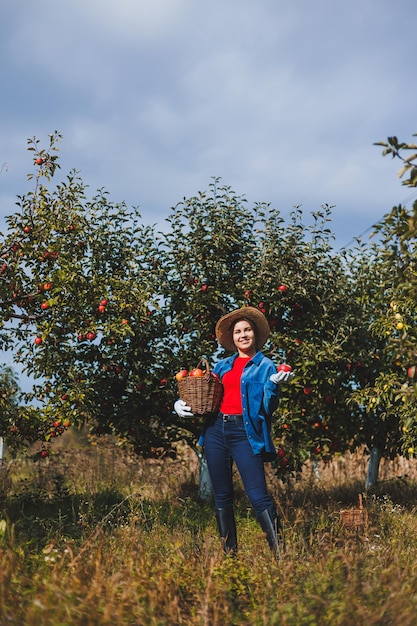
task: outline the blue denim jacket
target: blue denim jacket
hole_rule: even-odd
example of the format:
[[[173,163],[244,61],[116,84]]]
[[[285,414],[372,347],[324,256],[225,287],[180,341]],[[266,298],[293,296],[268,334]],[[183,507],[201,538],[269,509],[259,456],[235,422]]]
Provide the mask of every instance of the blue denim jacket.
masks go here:
[[[271,428],[272,416],[278,405],[279,401],[280,386],[269,380],[271,375],[276,373],[276,365],[261,352],[257,352],[255,356],[250,359],[244,368],[241,379],[242,408],[244,425],[248,439],[255,454],[262,454],[269,458],[274,458],[276,454],[275,448],[270,433]],[[225,373],[231,370],[238,353],[219,361],[212,370],[222,379]],[[198,443],[204,446],[204,429]]]

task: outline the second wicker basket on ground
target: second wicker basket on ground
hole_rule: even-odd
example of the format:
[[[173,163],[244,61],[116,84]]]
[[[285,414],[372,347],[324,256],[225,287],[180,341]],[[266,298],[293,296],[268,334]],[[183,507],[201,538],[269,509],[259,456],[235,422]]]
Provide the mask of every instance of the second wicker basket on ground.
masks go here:
[[[201,376],[186,376],[178,381],[179,397],[187,403],[194,415],[205,415],[215,413],[219,409],[223,393],[223,385],[219,378],[212,374],[207,360],[201,359],[195,369],[201,369],[205,366],[205,373]]]
[[[358,498],[359,500],[359,505],[357,509],[345,509],[340,511],[340,518],[342,523],[347,529],[351,530],[360,531],[366,528],[368,520],[368,514],[367,510],[363,508],[362,498],[362,494],[359,494]]]

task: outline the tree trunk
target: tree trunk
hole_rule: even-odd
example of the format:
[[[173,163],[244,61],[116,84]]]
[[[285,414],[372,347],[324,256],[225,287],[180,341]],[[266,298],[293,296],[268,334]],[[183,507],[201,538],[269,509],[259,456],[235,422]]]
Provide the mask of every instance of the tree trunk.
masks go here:
[[[4,439],[0,436],[0,503],[6,498],[9,491],[12,485],[12,481],[10,477],[10,468],[11,462],[5,463],[4,459],[5,455],[5,444]],[[0,530],[0,536],[2,534]]]
[[[203,450],[193,448],[197,456],[198,460],[198,473],[199,497],[202,501],[207,502],[211,501],[213,494],[213,490],[211,481],[208,470],[207,462]]]
[[[380,447],[373,446],[370,451],[370,458],[369,460],[367,476],[365,484],[365,489],[368,490],[373,487],[375,487],[378,481],[379,466],[382,456],[382,452]]]
[[[312,475],[313,479],[318,481],[320,478],[320,473],[319,464],[317,459],[313,459],[312,462]]]

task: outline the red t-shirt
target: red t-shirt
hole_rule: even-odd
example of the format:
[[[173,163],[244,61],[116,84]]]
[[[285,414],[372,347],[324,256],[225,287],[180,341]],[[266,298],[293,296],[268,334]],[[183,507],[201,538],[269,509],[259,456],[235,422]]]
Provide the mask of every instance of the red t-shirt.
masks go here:
[[[244,366],[247,364],[250,359],[249,357],[237,357],[234,362],[232,369],[223,376],[222,381],[224,389],[223,397],[220,409],[221,412],[225,414],[242,414],[242,406],[240,386],[240,381]]]

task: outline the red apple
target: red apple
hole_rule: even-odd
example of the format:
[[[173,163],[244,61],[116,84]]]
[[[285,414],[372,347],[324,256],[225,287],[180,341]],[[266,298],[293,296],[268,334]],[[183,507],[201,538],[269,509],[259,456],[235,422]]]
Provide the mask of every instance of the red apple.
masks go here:
[[[93,341],[96,337],[96,333],[93,331],[89,331],[87,334],[87,338],[89,341]]]
[[[43,158],[40,157],[36,159],[35,162],[38,165],[42,165],[44,161]]]
[[[413,366],[409,366],[407,370],[407,374],[409,378],[414,379],[416,378],[417,370],[417,366],[415,365],[411,365]]]
[[[192,370],[189,375],[192,377],[199,377],[203,376],[204,372],[200,368],[196,368]]]
[[[104,313],[106,309],[105,305],[101,305],[101,303],[98,307],[98,312],[100,313]]]
[[[305,395],[310,395],[312,392],[313,391],[311,387],[305,386],[307,387],[304,387],[303,391]]]
[[[284,292],[289,288],[286,285],[282,284],[283,285],[279,285],[277,288],[278,291]]]
[[[43,341],[41,337],[36,337],[34,340],[35,345],[41,345]]]
[[[278,372],[282,371],[286,372],[290,372],[292,371],[292,367],[289,364],[285,363],[280,363],[282,364],[278,365],[277,370]]]
[[[41,307],[42,310],[47,310],[49,307],[49,303],[47,302],[42,302]]]
[[[41,458],[46,458],[49,454],[50,453],[46,450],[45,449],[41,450],[40,454]]]
[[[207,291],[208,287],[208,285],[207,284],[203,284],[201,288],[202,291],[205,292]]]
[[[187,375],[188,377],[188,371],[184,368],[177,372],[175,376],[175,377],[177,381],[181,380],[181,379],[186,377]]]
[[[108,299],[102,299],[99,304],[101,306],[106,306],[108,303]]]
[[[27,234],[31,232],[31,230],[30,226],[25,226],[23,229],[23,231]]]

